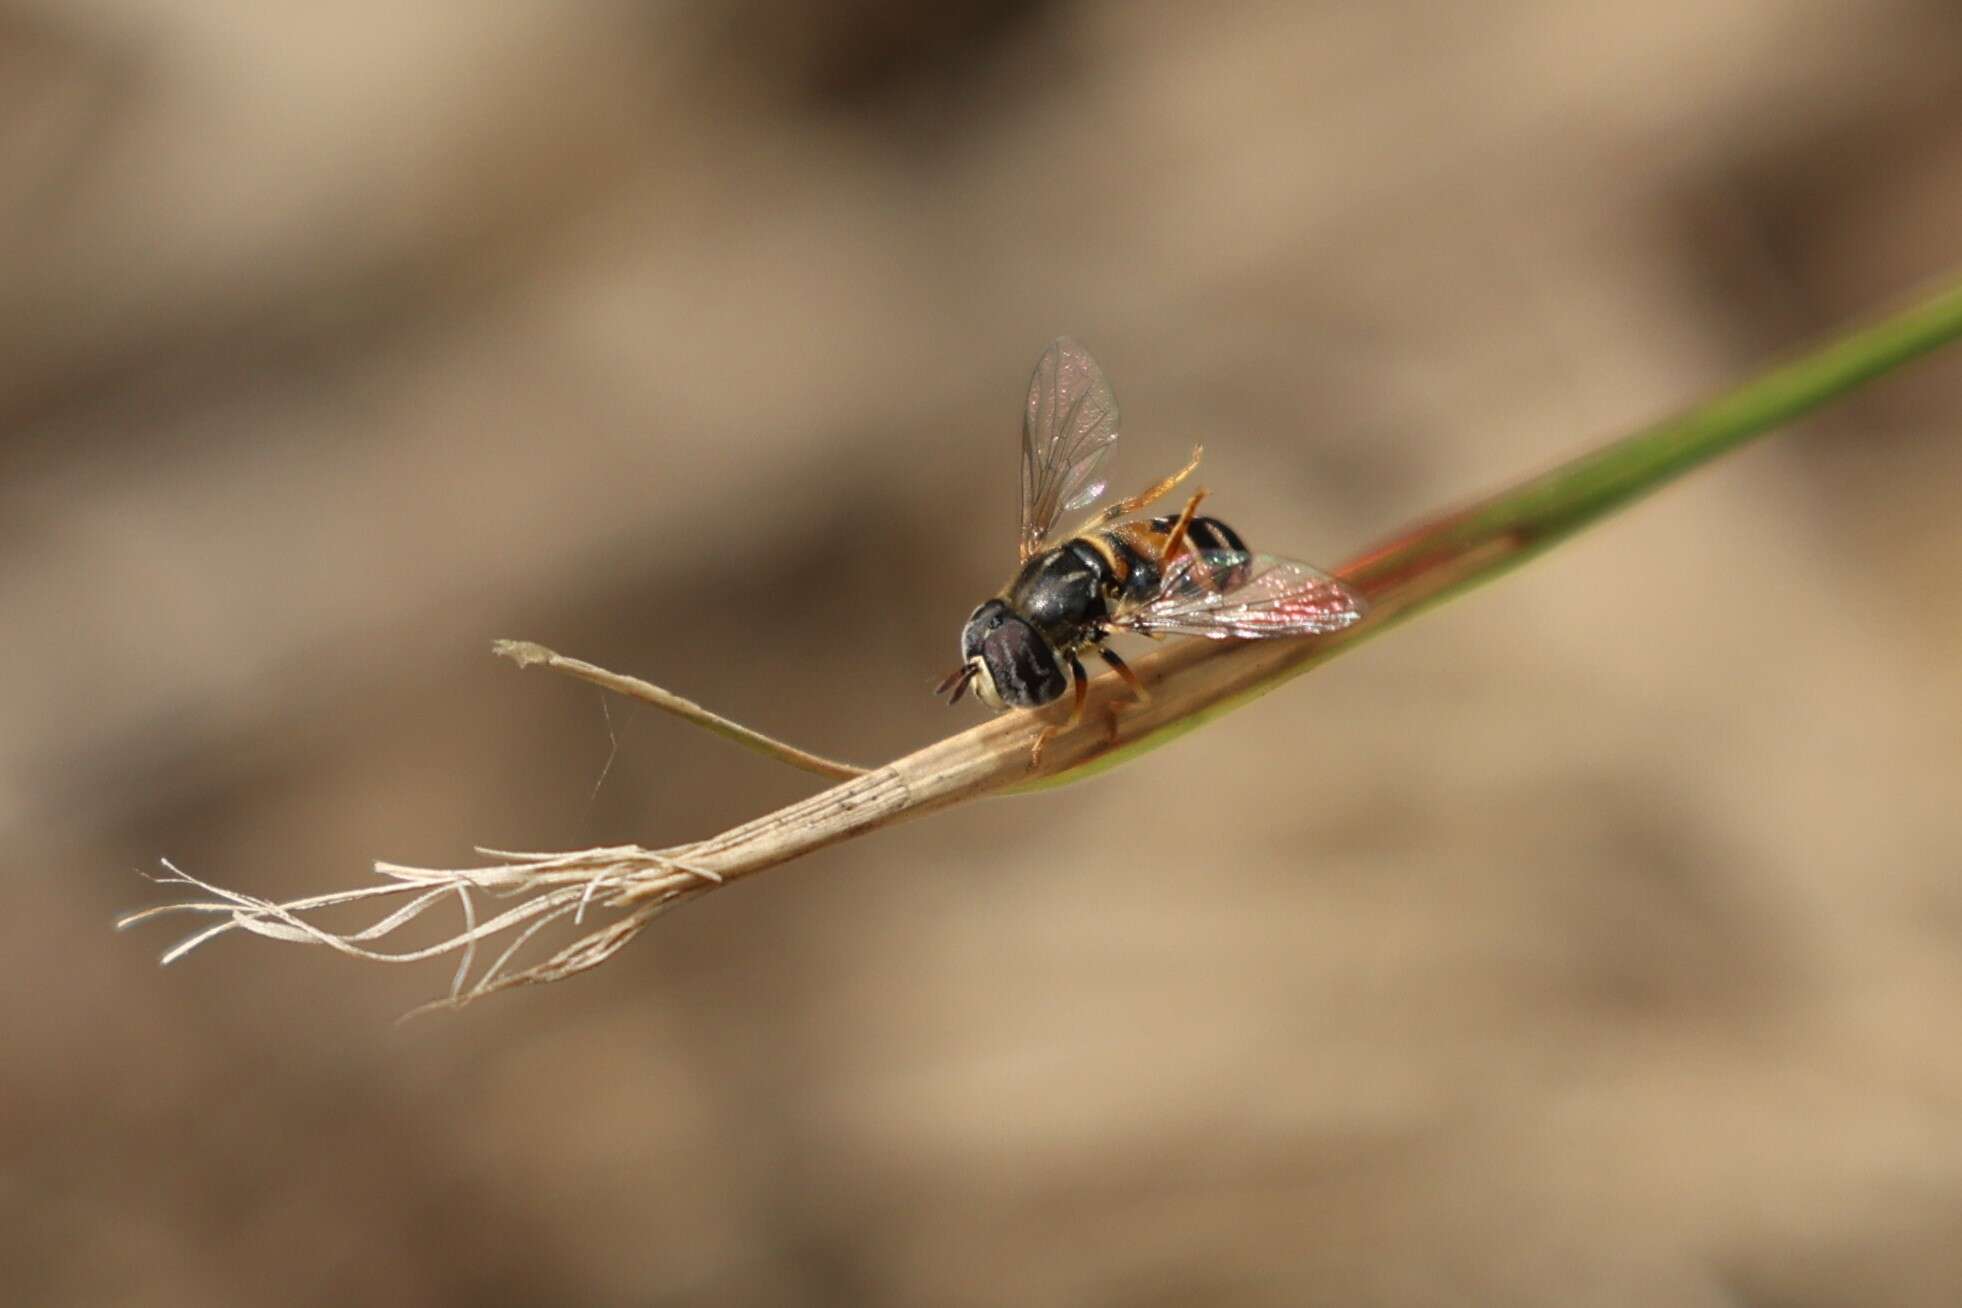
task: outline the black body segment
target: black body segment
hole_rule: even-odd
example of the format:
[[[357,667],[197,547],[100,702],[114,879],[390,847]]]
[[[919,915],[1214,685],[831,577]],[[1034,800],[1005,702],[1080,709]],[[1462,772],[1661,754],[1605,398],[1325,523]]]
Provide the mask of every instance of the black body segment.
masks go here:
[[[1084,642],[1095,626],[1108,616],[1109,563],[1093,548],[1078,539],[1033,557],[1021,570],[1005,595],[1009,607],[1057,647],[1067,649]]]
[[[1097,533],[1098,540],[1118,563],[1119,582],[1109,591],[1113,599],[1124,604],[1144,604],[1156,597],[1163,579],[1158,553],[1165,537],[1178,522],[1178,515],[1166,515],[1149,521],[1143,541],[1121,529]],[[1244,550],[1244,545],[1236,532],[1221,520],[1209,517],[1195,517],[1188,525],[1186,537],[1189,547],[1199,550]]]
[[[1187,537],[1201,551],[1246,551],[1246,545],[1232,528],[1217,518],[1200,516],[1193,518],[1188,527]],[[1162,535],[1170,531],[1177,521],[1177,515],[1165,515],[1150,521],[1151,530]]]
[[[1194,517],[1187,527],[1186,537],[1192,549],[1200,553],[1230,552],[1247,553],[1247,548],[1243,541],[1231,527],[1219,519],[1210,517]],[[1243,567],[1224,570],[1214,578],[1214,584],[1221,590],[1232,590],[1245,580],[1248,571]],[[1170,531],[1177,521],[1176,514],[1153,519],[1150,525],[1154,532],[1162,533]],[[1159,579],[1154,575],[1154,592],[1140,597],[1140,603],[1153,597]]]

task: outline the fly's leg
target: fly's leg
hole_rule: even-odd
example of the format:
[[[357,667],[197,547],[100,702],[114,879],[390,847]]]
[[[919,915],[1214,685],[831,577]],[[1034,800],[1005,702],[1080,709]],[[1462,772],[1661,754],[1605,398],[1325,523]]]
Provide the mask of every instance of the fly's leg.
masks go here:
[[[1124,681],[1132,696],[1132,702],[1142,705],[1150,702],[1150,694],[1134,670],[1115,652],[1106,647],[1099,646],[1097,652],[1100,658]]]
[[[1195,446],[1190,460],[1178,471],[1136,495],[1109,505],[1083,524],[1072,535],[1081,535],[1138,512],[1169,493],[1195,471],[1201,460],[1204,446]]]
[[[1142,705],[1150,702],[1150,694],[1133,669],[1117,654],[1106,647],[1099,646],[1097,652],[1103,660],[1119,677],[1125,684],[1131,695],[1130,704]],[[1107,707],[1107,744],[1116,745],[1118,737],[1118,718],[1123,705],[1113,700]]]
[[[1172,527],[1165,537],[1158,560],[1161,570],[1169,566],[1186,542],[1187,534],[1198,507],[1208,492],[1202,488],[1192,495]]]
[[[1073,676],[1074,688],[1071,711],[1063,723],[1044,726],[1032,742],[1029,767],[1032,771],[1039,767],[1044,747],[1056,735],[1073,727],[1080,721],[1087,697],[1088,676],[1076,654],[1072,651],[1065,655]]]

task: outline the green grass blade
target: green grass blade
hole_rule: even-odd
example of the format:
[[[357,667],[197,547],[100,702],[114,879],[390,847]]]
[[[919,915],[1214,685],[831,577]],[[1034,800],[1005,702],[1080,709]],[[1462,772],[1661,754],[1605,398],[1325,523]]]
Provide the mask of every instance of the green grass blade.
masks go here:
[[[1184,649],[1153,657],[1153,663],[1198,701],[1194,708],[1068,770],[1036,780],[1020,788],[1039,789],[1087,778],[1154,749],[1417,613],[1492,579],[1708,460],[1818,409],[1962,335],[1962,283],[1761,373],[1727,392],[1458,510],[1424,522],[1353,559],[1335,572],[1372,603],[1366,620],[1335,636],[1289,642],[1278,652],[1249,645],[1225,650]]]

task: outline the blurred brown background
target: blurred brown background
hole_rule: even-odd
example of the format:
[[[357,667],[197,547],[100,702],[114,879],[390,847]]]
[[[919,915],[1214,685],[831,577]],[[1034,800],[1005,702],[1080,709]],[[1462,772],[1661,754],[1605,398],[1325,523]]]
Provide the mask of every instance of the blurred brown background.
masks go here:
[[[111,934],[158,858],[275,897],[362,883],[371,858],[454,865],[476,844],[532,849],[705,836],[808,791],[808,780],[581,686],[493,661],[488,640],[519,635],[646,676],[813,748],[878,761],[974,719],[929,698],[965,614],[1011,564],[1016,422],[1028,368],[1051,335],[1077,333],[1104,361],[1128,413],[1120,482],[1155,476],[1203,436],[1215,508],[1262,547],[1333,562],[1414,517],[1650,418],[1944,271],[1962,228],[1962,16],[1950,2],[1204,6],[1048,3],[420,4],[6,0],[0,6],[0,822],[10,874],[1,931],[0,1282],[19,1304],[1951,1304],[1962,1301],[1962,623],[1961,370],[1950,357],[1730,461],[1522,572],[1103,782],[1025,801],[978,804],[846,847],[685,908],[592,976],[398,1027],[449,976],[235,938],[160,972],[168,928]]]

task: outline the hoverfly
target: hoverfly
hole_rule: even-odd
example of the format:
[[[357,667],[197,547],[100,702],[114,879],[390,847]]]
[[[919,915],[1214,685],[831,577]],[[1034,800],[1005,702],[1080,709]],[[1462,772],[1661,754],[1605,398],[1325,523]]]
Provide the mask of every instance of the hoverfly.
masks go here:
[[[1079,720],[1085,701],[1088,679],[1079,652],[1090,648],[1124,680],[1138,703],[1149,698],[1135,673],[1105,643],[1113,632],[1246,639],[1298,636],[1336,631],[1359,620],[1365,608],[1362,598],[1333,577],[1302,563],[1247,551],[1238,533],[1217,518],[1196,515],[1206,490],[1193,492],[1179,514],[1127,521],[1180,485],[1199,466],[1199,448],[1184,467],[1138,494],[1103,507],[1054,546],[1047,544],[1060,515],[1093,506],[1107,487],[1101,473],[1118,437],[1119,415],[1113,392],[1095,360],[1073,339],[1054,340],[1039,358],[1028,393],[1022,435],[1020,569],[1005,588],[975,609],[961,634],[961,665],[937,687],[956,703],[970,686],[992,709],[1035,708],[1074,693],[1068,721],[1044,728],[1032,746],[1032,766],[1049,737]]]

